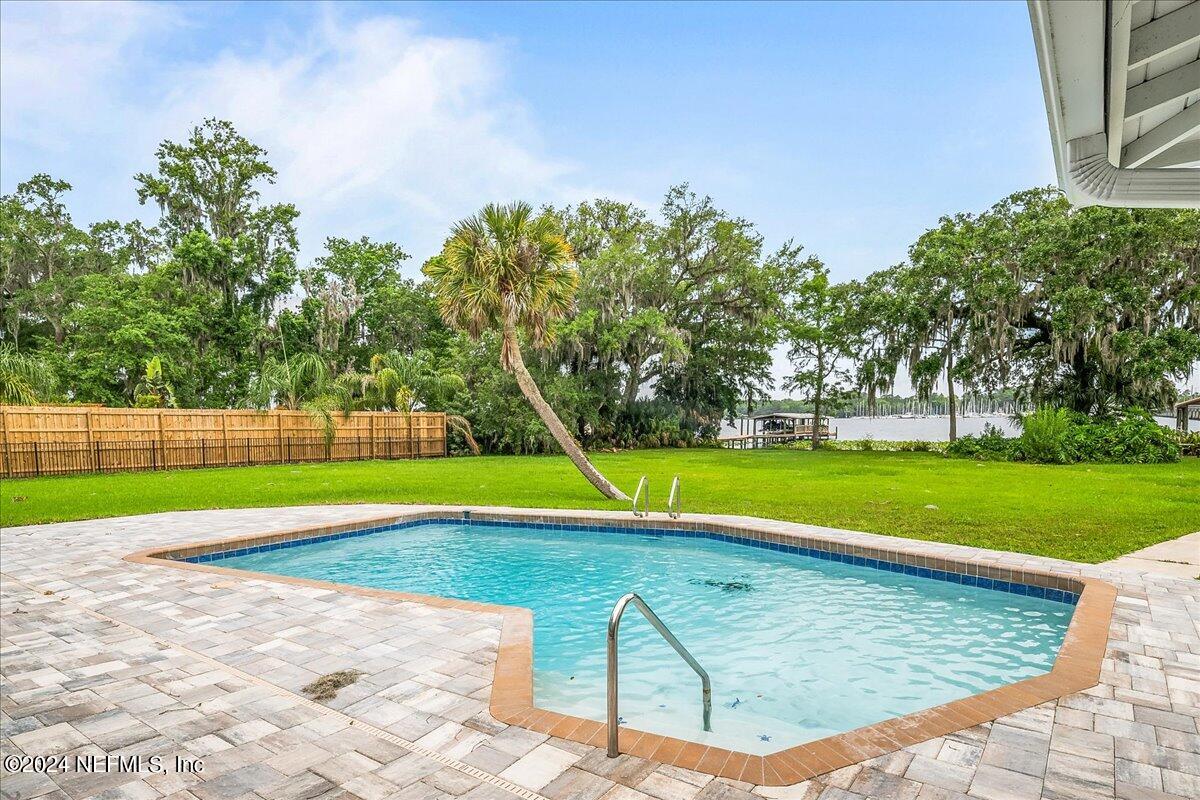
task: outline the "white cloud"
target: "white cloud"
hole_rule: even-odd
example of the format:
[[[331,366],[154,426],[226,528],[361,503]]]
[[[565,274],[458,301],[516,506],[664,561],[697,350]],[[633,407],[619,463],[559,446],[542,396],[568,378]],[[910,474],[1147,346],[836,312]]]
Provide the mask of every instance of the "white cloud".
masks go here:
[[[280,179],[269,198],[298,204],[304,256],[312,258],[326,235],[367,236],[396,240],[419,260],[434,251],[452,222],[489,201],[565,202],[579,198],[580,190],[568,188],[575,166],[548,155],[528,110],[506,87],[505,52],[502,44],[427,34],[411,21],[387,15],[350,19],[331,6],[321,9],[302,30],[278,32],[251,53],[226,50],[189,63],[174,59],[164,27],[203,25],[202,19],[181,17],[188,7],[77,4],[6,12],[4,36],[4,143],[41,152],[91,136],[99,158],[120,163],[123,193],[133,170],[151,167],[154,143],[166,138],[180,140],[205,117],[227,118],[247,137],[266,148]],[[85,176],[73,176],[79,195]],[[143,57],[154,36],[153,57]]]
[[[106,127],[106,120],[96,118],[97,103],[115,98],[117,86],[127,80],[127,66],[138,57],[145,43],[179,25],[182,19],[172,8],[150,3],[128,2],[96,3],[42,3],[6,2],[3,7],[2,44],[0,51],[0,125],[5,139],[48,149],[64,149],[76,143],[72,135],[93,126]]]

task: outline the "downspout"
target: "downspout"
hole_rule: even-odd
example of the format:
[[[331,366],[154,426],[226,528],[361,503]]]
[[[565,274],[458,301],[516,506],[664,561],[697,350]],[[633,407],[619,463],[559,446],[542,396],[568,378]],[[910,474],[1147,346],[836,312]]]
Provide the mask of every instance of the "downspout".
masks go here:
[[[1066,190],[1072,204],[1159,208],[1196,208],[1200,200],[1200,171],[1193,169],[1124,169],[1114,166],[1108,159],[1107,137],[1103,132],[1068,141],[1066,150],[1069,185]]]

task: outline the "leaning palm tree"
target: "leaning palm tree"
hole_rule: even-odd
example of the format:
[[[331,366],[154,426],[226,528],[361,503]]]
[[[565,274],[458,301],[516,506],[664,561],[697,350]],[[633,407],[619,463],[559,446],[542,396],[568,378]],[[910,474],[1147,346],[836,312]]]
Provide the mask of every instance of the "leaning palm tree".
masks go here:
[[[519,346],[519,333],[526,333],[536,346],[545,346],[553,338],[550,324],[570,310],[579,277],[572,263],[573,253],[557,220],[547,214],[536,215],[527,203],[503,205],[488,204],[481,212],[456,224],[441,253],[428,261],[422,271],[432,282],[441,314],[447,323],[477,339],[487,329],[502,332],[501,367],[514,375],[521,390],[561,448],[590,483],[609,499],[629,500],[627,496],[594,468],[577,442],[545,400],[526,367]]]
[[[55,383],[54,374],[48,365],[40,358],[19,352],[11,342],[0,342],[0,405],[32,405],[45,400],[53,393]]]

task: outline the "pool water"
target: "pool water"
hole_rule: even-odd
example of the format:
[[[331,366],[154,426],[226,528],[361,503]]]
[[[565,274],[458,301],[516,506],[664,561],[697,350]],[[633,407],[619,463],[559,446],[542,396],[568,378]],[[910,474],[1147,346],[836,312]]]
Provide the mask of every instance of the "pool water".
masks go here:
[[[605,720],[605,631],[612,605],[627,591],[638,592],[712,676],[713,732],[702,732],[699,679],[635,610],[626,611],[621,628],[620,710],[624,725],[751,753],[764,754],[957,699],[1051,670],[1074,608],[1071,604],[710,539],[629,532],[486,526],[439,522],[376,532],[363,536],[220,559],[220,566],[528,608],[534,616],[535,704],[544,708],[601,721]]]

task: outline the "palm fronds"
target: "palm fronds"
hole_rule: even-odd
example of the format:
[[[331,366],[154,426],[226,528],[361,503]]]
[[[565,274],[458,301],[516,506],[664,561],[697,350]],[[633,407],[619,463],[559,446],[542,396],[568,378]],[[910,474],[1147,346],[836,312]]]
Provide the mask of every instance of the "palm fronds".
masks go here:
[[[332,379],[329,367],[319,354],[308,352],[280,360],[270,359],[265,362],[259,374],[252,383],[248,400],[252,407],[263,410],[273,407],[306,412],[322,430],[327,446],[332,443],[337,428],[335,415],[340,414],[347,419],[353,409],[352,393],[344,381]]]
[[[489,329],[521,328],[539,346],[550,343],[553,336],[552,321],[570,312],[580,276],[573,264],[573,253],[556,218],[549,214],[534,215],[531,205],[518,202],[505,205],[489,204],[477,214],[455,225],[440,254],[426,262],[423,272],[432,281],[441,313],[446,322],[476,338]],[[511,367],[514,358],[508,341],[501,358],[506,369]]]
[[[49,399],[55,388],[54,374],[46,363],[38,357],[20,353],[11,342],[0,342],[0,404],[9,405],[34,405]]]

